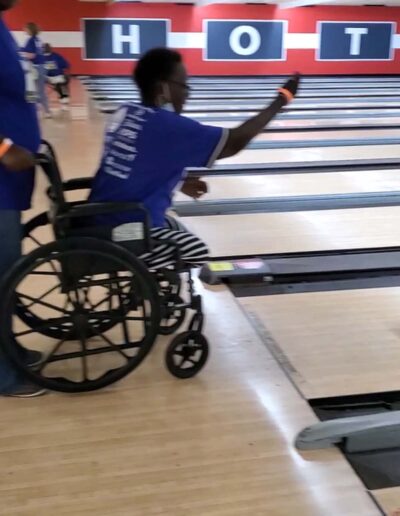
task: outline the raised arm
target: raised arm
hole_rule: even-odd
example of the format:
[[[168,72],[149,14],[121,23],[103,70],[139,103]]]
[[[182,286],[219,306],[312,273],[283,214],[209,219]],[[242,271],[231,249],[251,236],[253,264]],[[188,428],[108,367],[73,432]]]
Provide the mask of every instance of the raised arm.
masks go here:
[[[296,74],[280,89],[277,97],[269,106],[265,108],[259,113],[234,129],[229,130],[229,134],[225,145],[217,159],[227,158],[235,155],[245,148],[251,140],[259,134],[263,130],[282,108],[294,98],[297,93],[300,79],[300,75]]]

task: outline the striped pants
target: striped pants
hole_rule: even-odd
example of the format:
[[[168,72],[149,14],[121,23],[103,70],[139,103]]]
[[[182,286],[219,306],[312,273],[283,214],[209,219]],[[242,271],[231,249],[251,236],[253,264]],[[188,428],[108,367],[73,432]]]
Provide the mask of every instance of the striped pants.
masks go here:
[[[148,269],[155,270],[173,266],[176,262],[176,247],[167,242],[163,243],[164,239],[165,240],[175,243],[179,249],[180,258],[183,263],[192,267],[199,266],[206,262],[209,258],[209,252],[206,244],[196,236],[192,234],[182,225],[172,217],[166,217],[167,226],[162,228],[157,227],[151,229],[151,237],[155,244],[153,250],[149,253],[144,254],[139,257],[146,263]]]

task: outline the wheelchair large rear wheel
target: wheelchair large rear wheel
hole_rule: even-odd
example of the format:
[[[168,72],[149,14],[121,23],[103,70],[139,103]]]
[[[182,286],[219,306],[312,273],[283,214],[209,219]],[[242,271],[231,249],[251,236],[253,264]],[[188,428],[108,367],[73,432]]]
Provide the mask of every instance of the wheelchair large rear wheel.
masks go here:
[[[156,282],[144,265],[127,251],[110,242],[89,238],[71,238],[48,244],[37,249],[20,261],[10,272],[5,280],[0,297],[0,339],[4,352],[19,370],[35,383],[49,389],[64,392],[81,392],[99,389],[120,380],[138,366],[150,351],[158,334],[160,319],[160,308]],[[21,299],[42,324],[38,328],[24,323],[16,313],[16,303]],[[26,365],[21,350],[35,350],[43,353],[43,359],[40,364],[31,367]],[[46,329],[63,327],[61,335],[44,335]],[[104,328],[104,320],[112,327]]]
[[[48,326],[35,312],[30,309],[30,303],[24,299],[17,297],[16,304],[16,314],[26,325],[44,335],[56,339],[66,338],[73,341],[77,338],[75,334],[71,333],[70,328],[64,324],[56,324],[53,326]],[[53,240],[51,223],[47,212],[43,212],[30,220],[23,226],[23,246],[27,252],[40,247]],[[112,320],[107,320],[96,321],[96,331],[106,331],[112,328],[114,324]],[[66,298],[66,305],[66,310],[70,304],[70,300]],[[126,296],[124,301],[129,303],[129,296]],[[97,335],[93,329],[91,336]],[[90,286],[87,290],[87,295],[89,295]]]

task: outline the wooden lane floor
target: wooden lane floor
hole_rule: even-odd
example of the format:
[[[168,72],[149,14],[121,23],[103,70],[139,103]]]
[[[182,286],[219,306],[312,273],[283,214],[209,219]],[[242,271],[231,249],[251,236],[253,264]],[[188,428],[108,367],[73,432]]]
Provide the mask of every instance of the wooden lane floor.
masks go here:
[[[240,298],[239,301],[253,320],[260,333],[268,332],[271,347],[283,367],[307,399],[330,397],[400,390],[399,370],[400,358],[400,323],[398,315],[400,307],[400,288],[388,288],[306,293]]]
[[[321,119],[291,119],[279,117],[275,119],[265,128],[265,132],[269,132],[273,130],[299,131],[304,130],[310,131],[329,130],[333,130],[338,129],[343,130],[348,127],[351,128],[358,128],[364,130],[364,127],[368,127],[367,131],[372,128],[386,130],[387,128],[400,126],[400,117],[362,118],[347,118],[340,120],[319,118]],[[240,121],[234,120],[228,120],[226,121],[220,121],[208,122],[212,125],[220,127],[231,128],[237,127]]]
[[[377,502],[384,511],[385,514],[389,516],[400,516],[400,488],[389,488],[391,489],[386,489],[374,491],[373,495]]]
[[[249,256],[262,254],[328,250],[354,249],[358,248],[400,246],[400,234],[397,230],[400,224],[400,207],[371,208],[306,212],[233,215],[204,216],[200,217],[186,217],[181,220],[187,228],[204,239],[208,243],[212,257],[231,256]]]
[[[326,109],[320,109],[306,110],[302,109],[289,111],[284,109],[276,116],[273,122],[295,120],[314,121],[318,123],[324,119],[330,122],[335,121],[339,123],[350,123],[350,120],[354,121],[362,119],[366,119],[366,123],[375,121],[380,121],[399,118],[400,114],[400,108],[394,108],[388,109],[370,108],[361,110],[341,108],[336,110]],[[232,110],[221,113],[217,113],[195,112],[188,115],[201,123],[212,124],[218,122],[229,122],[233,124],[237,124],[246,120],[251,116],[255,116],[258,112],[239,112]],[[90,104],[96,107],[95,103]]]
[[[300,89],[296,97],[296,103],[309,102],[337,102],[356,101],[360,100],[366,102],[372,101],[376,102],[380,100],[386,102],[399,101],[399,93],[398,89],[388,90],[383,89],[375,90],[307,90]],[[205,103],[226,105],[228,103],[239,106],[242,105],[264,103],[271,102],[277,95],[277,89],[273,88],[269,90],[248,90],[245,92],[216,91],[210,90],[206,92],[194,91],[190,96],[187,102],[187,106],[192,106],[201,105]],[[140,101],[141,98],[140,93],[132,89],[124,91],[117,92],[105,90],[91,92],[91,96],[95,100],[114,102],[127,101]]]
[[[217,162],[224,164],[243,164],[293,162],[308,162],[338,160],[366,159],[385,158],[398,158],[400,154],[399,146],[394,145],[381,145],[377,146],[356,146],[324,148],[324,147],[300,149],[250,149],[242,151],[239,155]]]
[[[400,134],[400,129],[385,129],[378,132],[374,129],[365,130],[361,131],[356,129],[347,129],[339,131],[332,130],[319,133],[317,129],[315,132],[308,132],[284,133],[284,134],[267,131],[257,136],[253,141],[258,142],[288,142],[300,140],[307,141],[339,140],[338,141],[349,139],[360,139],[358,140],[377,138],[382,139],[399,138]]]
[[[245,88],[244,91],[226,90],[217,90],[211,89],[207,91],[194,89],[190,95],[190,101],[212,100],[215,101],[225,101],[229,99],[234,102],[239,101],[250,101],[264,102],[276,95],[277,89],[274,85],[274,87],[254,90]],[[389,89],[379,87],[379,89],[366,88],[362,89],[309,89],[301,88],[297,96],[298,99],[334,98],[340,98],[397,97],[399,93],[398,88]],[[140,99],[140,92],[133,86],[104,88],[98,89],[88,89],[93,99],[98,100],[107,100],[111,101],[120,100],[135,100]]]
[[[299,516],[379,516],[379,511],[344,458],[335,449],[301,454],[293,449],[293,440],[299,429],[316,421],[305,400],[301,398],[257,336],[231,294],[225,288],[205,289],[198,285],[205,301],[207,321],[206,333],[212,344],[212,358],[203,373],[193,380],[183,382],[170,377],[163,365],[164,341],[160,341],[145,363],[124,381],[110,389],[89,395],[70,396],[54,395],[22,402],[0,397],[0,406],[5,422],[0,442],[2,514],[9,516],[100,515],[152,516],[158,514],[169,516],[255,516],[295,514]]]
[[[400,174],[398,170],[371,170],[353,172],[327,173],[322,174],[314,173],[290,175],[259,175],[249,176],[244,175],[238,176],[202,177],[207,183],[209,190],[207,194],[203,196],[199,202],[206,200],[249,198],[284,196],[319,195],[339,194],[365,192],[391,192],[400,190]],[[179,192],[175,195],[175,201],[189,201],[188,197]]]
[[[398,110],[400,107],[400,102],[398,99],[388,100],[380,98],[374,99],[337,99],[337,101],[331,100],[317,100],[313,103],[311,99],[303,99],[303,101],[295,101],[283,111],[285,112],[292,113],[319,111],[332,111],[334,115],[338,112],[337,116],[340,117],[340,113],[344,110],[352,110],[362,115],[364,111],[371,110],[390,111],[394,109]],[[258,112],[272,101],[268,101],[242,105],[230,102],[217,104],[212,104],[204,100],[203,104],[198,104],[188,103],[184,111],[185,115],[194,117],[214,115],[215,116],[226,116],[226,114],[234,112],[244,116],[251,116]],[[105,113],[110,113],[116,111],[120,105],[127,101],[98,101],[99,110]]]

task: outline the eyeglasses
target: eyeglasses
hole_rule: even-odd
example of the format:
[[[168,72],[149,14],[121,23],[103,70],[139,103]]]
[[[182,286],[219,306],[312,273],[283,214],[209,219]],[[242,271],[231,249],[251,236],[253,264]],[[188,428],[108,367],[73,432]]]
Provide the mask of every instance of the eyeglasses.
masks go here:
[[[168,82],[178,85],[185,89],[188,93],[189,92],[191,91],[191,87],[187,84],[182,82],[173,80],[169,80]]]

